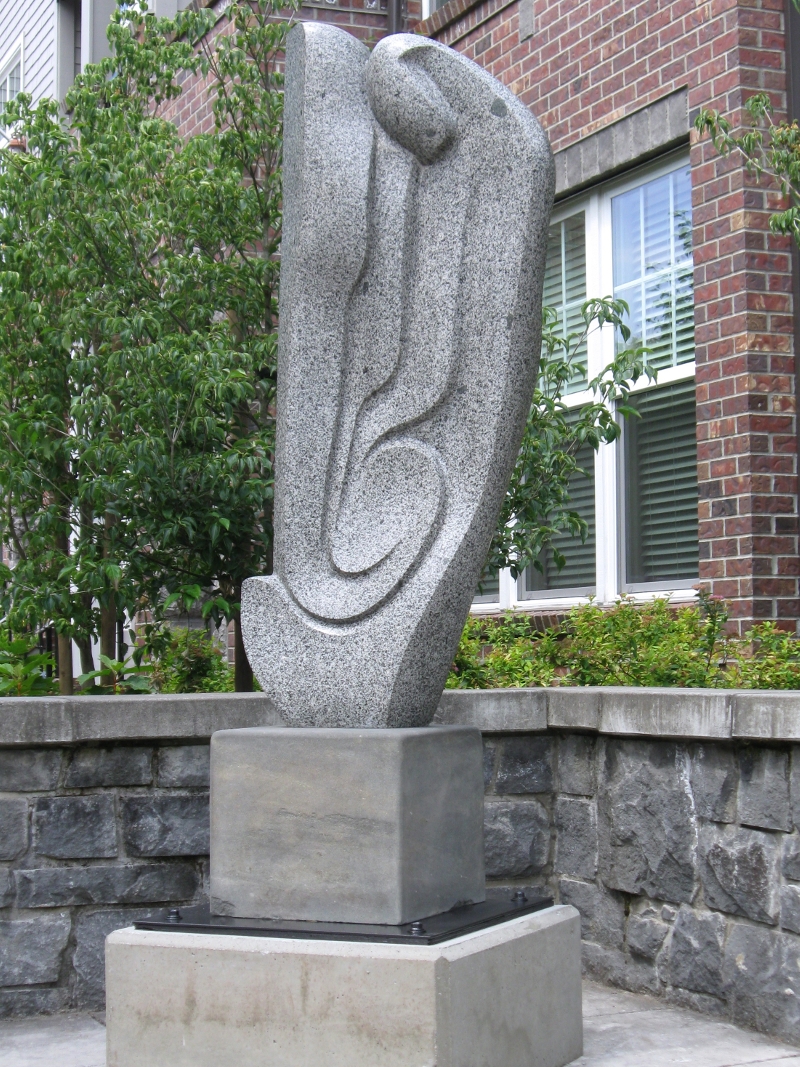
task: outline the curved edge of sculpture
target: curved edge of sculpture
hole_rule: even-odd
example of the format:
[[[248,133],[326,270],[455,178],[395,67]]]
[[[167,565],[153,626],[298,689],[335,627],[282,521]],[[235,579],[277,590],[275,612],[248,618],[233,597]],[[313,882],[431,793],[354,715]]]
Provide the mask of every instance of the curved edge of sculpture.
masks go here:
[[[281,274],[274,575],[245,582],[241,622],[248,656],[261,685],[291,726],[423,726],[432,720],[482,568],[524,428],[538,367],[544,258],[554,183],[553,158],[544,132],[526,107],[486,72],[458,53],[428,39],[402,33],[385,39],[372,52],[345,31],[323,24],[300,24],[289,34],[285,104],[284,221]]]

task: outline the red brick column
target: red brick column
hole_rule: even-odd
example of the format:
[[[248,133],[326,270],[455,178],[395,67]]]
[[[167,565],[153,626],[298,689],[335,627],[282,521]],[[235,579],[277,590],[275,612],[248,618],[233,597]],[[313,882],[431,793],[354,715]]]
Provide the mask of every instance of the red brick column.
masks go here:
[[[751,619],[776,619],[793,630],[800,610],[798,591],[796,449],[791,263],[788,240],[770,234],[767,219],[781,201],[743,169],[740,158],[720,159],[710,143],[695,140],[692,150],[698,425],[698,455],[701,574],[714,592],[732,601],[732,616],[744,625]],[[690,85],[690,107],[712,106],[738,122],[743,119],[742,102],[755,91],[769,91],[779,118],[787,109],[782,2],[763,0],[729,7],[718,17],[719,34],[703,34],[695,77]]]

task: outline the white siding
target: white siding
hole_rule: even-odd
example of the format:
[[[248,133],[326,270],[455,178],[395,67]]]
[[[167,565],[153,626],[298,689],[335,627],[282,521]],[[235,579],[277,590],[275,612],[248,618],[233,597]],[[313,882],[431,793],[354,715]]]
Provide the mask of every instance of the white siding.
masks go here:
[[[0,64],[4,61],[21,38],[23,45],[23,91],[32,94],[35,101],[43,96],[51,96],[55,94],[56,40],[56,0],[0,0]]]

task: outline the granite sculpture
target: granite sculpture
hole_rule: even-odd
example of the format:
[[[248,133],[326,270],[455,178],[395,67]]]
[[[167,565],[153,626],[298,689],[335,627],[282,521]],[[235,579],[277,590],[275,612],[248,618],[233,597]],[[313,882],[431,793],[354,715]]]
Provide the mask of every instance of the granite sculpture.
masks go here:
[[[284,234],[282,246],[273,576],[248,579],[243,590],[242,623],[246,649],[256,676],[288,725],[326,727],[417,727],[431,722],[483,566],[522,434],[537,373],[545,244],[554,187],[552,156],[546,136],[527,108],[479,66],[437,42],[403,33],[385,39],[371,52],[358,39],[328,24],[296,25],[288,39],[285,107]]]
[[[289,725],[216,732],[211,741],[209,917],[175,914],[149,928],[113,932],[106,944],[108,1060],[121,1067],[255,1067],[269,1061],[290,1067],[353,1066],[563,1067],[582,1053],[580,919],[576,909],[529,898],[521,887],[485,899],[482,739],[477,727],[430,725],[487,550],[519,443],[537,370],[543,259],[553,184],[552,158],[544,134],[526,109],[483,71],[445,47],[407,34],[388,37],[372,51],[335,27],[313,22],[293,28],[288,41],[274,575],[246,582],[241,614],[247,651],[262,686]]]

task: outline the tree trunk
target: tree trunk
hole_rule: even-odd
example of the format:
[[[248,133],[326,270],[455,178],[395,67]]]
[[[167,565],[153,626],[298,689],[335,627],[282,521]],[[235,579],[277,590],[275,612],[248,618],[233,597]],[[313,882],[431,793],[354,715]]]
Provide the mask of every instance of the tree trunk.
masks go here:
[[[72,641],[70,636],[57,632],[57,654],[59,669],[59,695],[73,695],[73,687]],[[57,531],[56,538],[56,547],[66,558],[69,554],[69,535],[68,528],[65,522],[64,528]]]
[[[116,597],[113,589],[109,589],[107,603],[101,607],[100,655],[112,660],[116,660],[117,615]],[[107,560],[110,556],[110,530],[114,523],[114,516],[107,512],[104,517],[103,558]],[[101,666],[102,673],[100,679],[101,685],[109,687],[113,685],[113,673]]]
[[[241,619],[238,613],[234,620],[234,649],[235,659],[234,684],[236,692],[253,692],[253,672],[246,653],[241,631]]]
[[[81,674],[88,674],[94,672],[95,668],[92,638],[85,633],[75,638],[80,654]],[[91,511],[83,504],[80,511],[81,531],[81,537],[88,540],[91,530]],[[83,615],[84,625],[88,625],[91,618],[93,601],[92,593],[80,593],[80,599]],[[87,684],[91,686],[96,685],[96,679]]]
[[[72,650],[72,640],[69,635],[57,633],[59,675],[59,695],[73,696],[73,673]]]
[[[105,606],[101,606],[101,620],[100,653],[113,661],[116,657],[117,616],[115,598],[112,592],[109,597],[109,603]],[[102,686],[110,686],[114,683],[112,673],[104,668],[100,680]]]
[[[86,674],[93,672],[95,668],[93,657],[92,642],[90,638],[86,637],[80,637],[75,640],[80,653],[81,673]]]

